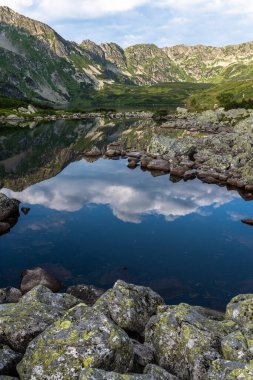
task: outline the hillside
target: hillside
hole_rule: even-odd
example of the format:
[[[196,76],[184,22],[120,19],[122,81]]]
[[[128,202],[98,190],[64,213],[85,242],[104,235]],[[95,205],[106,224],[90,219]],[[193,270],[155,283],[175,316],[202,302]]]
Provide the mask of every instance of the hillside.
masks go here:
[[[101,104],[105,102],[111,92],[110,87],[120,85],[122,90],[132,84],[137,97],[139,92],[136,86],[150,86],[176,82],[185,83],[216,83],[246,81],[252,78],[253,70],[253,42],[219,48],[201,45],[193,46],[180,45],[172,47],[160,48],[153,44],[141,44],[132,46],[125,49],[114,43],[106,43],[98,45],[90,40],[85,40],[79,45],[74,42],[67,41],[48,26],[42,23],[23,16],[6,7],[0,7],[0,95],[24,99],[28,99],[50,105],[66,106],[70,104],[81,104],[83,101],[91,105],[95,99],[103,98]],[[152,98],[147,101],[152,104]]]

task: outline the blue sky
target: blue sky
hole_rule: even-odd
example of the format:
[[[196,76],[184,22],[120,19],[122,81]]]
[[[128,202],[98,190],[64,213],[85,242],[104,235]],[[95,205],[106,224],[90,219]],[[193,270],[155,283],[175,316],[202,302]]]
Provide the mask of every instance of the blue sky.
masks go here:
[[[138,43],[154,43],[160,46],[169,46],[177,44],[203,44],[219,46],[229,44],[234,44],[253,40],[253,1],[245,0],[122,0],[0,0],[0,5],[6,5],[23,14],[40,20],[47,23],[67,39],[79,42],[85,39],[90,39],[98,43],[105,42],[115,42],[125,47]]]

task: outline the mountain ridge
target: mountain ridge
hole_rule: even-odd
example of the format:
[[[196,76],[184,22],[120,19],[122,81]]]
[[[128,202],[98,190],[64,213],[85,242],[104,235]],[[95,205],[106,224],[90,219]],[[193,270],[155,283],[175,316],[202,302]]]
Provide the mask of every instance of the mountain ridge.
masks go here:
[[[85,40],[80,44],[66,40],[49,26],[43,23],[21,15],[6,6],[0,6],[0,91],[2,95],[31,98],[56,104],[66,104],[73,98],[82,96],[91,89],[98,90],[107,85],[115,84],[150,85],[173,82],[183,82],[218,83],[229,80],[248,80],[252,78],[253,72],[253,41],[240,44],[221,47],[202,45],[190,45],[182,44],[161,48],[153,44],[138,44],[130,46],[124,49],[114,42],[97,44],[90,40]]]

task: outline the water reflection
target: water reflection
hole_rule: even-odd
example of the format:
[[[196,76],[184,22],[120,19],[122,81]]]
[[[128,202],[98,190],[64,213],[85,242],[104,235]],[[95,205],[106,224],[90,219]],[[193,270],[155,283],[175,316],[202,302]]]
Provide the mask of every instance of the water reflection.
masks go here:
[[[163,215],[166,221],[172,221],[179,217],[195,213],[203,215],[209,215],[205,208],[209,206],[218,207],[233,200],[239,196],[237,192],[229,192],[224,188],[216,186],[210,186],[197,180],[188,182],[170,183],[168,176],[152,179],[148,173],[143,173],[139,168],[134,172],[125,170],[126,163],[124,159],[120,162],[101,160],[94,164],[89,164],[83,160],[72,164],[56,177],[30,187],[21,192],[16,192],[6,189],[1,189],[8,197],[20,199],[24,204],[39,205],[55,210],[62,211],[75,212],[90,204],[103,205],[109,205],[114,215],[119,219],[125,222],[140,223],[144,215]]]

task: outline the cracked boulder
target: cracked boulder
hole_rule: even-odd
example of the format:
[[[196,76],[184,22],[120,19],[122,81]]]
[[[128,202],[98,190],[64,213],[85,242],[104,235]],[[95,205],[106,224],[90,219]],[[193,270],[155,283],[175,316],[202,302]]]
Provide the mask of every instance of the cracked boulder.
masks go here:
[[[94,310],[84,304],[79,304],[71,310],[30,343],[22,360],[18,367],[19,376],[23,380],[62,379],[60,380],[78,379],[82,370],[95,367],[95,368],[124,373],[132,369],[133,361],[133,346],[131,341],[127,334],[110,319],[101,313]]]

